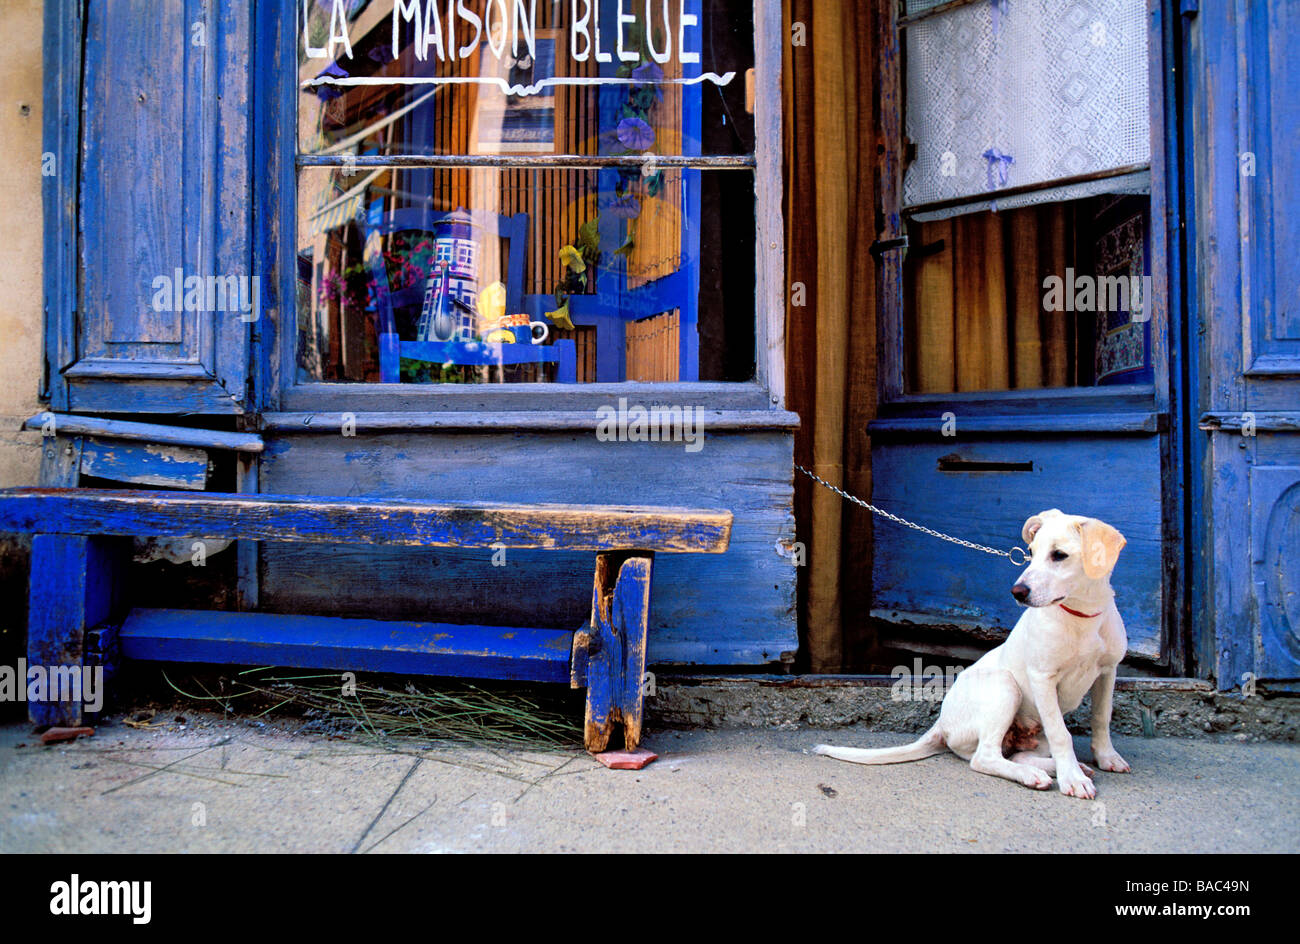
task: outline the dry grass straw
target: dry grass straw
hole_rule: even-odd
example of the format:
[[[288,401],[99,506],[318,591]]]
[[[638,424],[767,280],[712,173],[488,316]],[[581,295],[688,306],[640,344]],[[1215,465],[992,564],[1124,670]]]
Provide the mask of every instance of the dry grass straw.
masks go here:
[[[285,708],[300,713],[314,730],[380,742],[405,739],[459,742],[481,747],[543,749],[565,749],[581,745],[582,731],[578,718],[558,705],[548,705],[532,691],[507,687],[485,687],[462,681],[407,683],[399,687],[387,687],[377,682],[358,680],[345,686],[339,672],[281,676],[284,671],[266,667],[246,670],[231,680],[233,691],[213,693],[195,678],[204,695],[188,693],[164,677],[173,690],[191,700],[220,702],[227,712],[235,710],[232,700],[251,696],[254,702],[272,702],[257,718]]]

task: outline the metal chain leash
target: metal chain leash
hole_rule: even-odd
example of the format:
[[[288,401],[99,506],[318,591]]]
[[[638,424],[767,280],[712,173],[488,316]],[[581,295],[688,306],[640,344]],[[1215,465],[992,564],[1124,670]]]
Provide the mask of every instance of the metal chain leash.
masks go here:
[[[957,545],[996,556],[1009,558],[1014,565],[1021,566],[1028,562],[1028,553],[1017,545],[1008,551],[992,548],[939,532],[908,520],[873,505],[833,485],[800,465],[795,464],[794,468],[843,498],[866,509],[875,514],[911,529]]]

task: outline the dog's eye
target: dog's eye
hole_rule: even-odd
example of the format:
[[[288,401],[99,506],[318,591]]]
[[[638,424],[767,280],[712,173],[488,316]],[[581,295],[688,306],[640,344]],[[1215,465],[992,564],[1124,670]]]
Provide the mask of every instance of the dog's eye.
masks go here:
[[[1050,554],[1050,559],[1054,562],[1059,562],[1068,558],[1068,554],[1060,550],[1055,550]]]

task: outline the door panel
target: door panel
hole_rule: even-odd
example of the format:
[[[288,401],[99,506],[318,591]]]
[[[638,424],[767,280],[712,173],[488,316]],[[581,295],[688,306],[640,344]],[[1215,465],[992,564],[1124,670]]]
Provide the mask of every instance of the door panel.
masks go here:
[[[1252,540],[1252,583],[1258,596],[1260,632],[1257,670],[1264,677],[1275,678],[1300,677],[1300,553],[1300,465],[1256,467],[1251,474]]]
[[[1188,32],[1195,170],[1197,316],[1205,333],[1198,454],[1203,464],[1207,514],[1194,516],[1195,540],[1206,549],[1201,581],[1193,583],[1193,612],[1206,662],[1214,665],[1219,687],[1230,690],[1252,679],[1280,689],[1300,689],[1300,270],[1294,262],[1300,231],[1295,212],[1300,189],[1295,143],[1300,137],[1300,68],[1291,52],[1300,40],[1300,13],[1293,4],[1258,2],[1202,5]]]
[[[1246,363],[1248,373],[1295,373],[1300,365],[1300,269],[1289,254],[1300,244],[1300,181],[1294,154],[1300,126],[1300,63],[1294,55],[1294,41],[1300,34],[1300,11],[1295,4],[1253,3],[1250,18],[1241,26],[1251,59],[1246,66],[1249,78],[1245,100],[1250,113],[1243,123],[1249,128],[1246,151],[1255,155],[1254,175],[1246,177],[1251,250],[1254,262],[1245,282],[1252,311],[1251,334]]]
[[[249,43],[247,4],[213,4],[195,0],[94,0],[86,5],[80,170],[78,256],[80,272],[73,349],[54,367],[73,411],[242,413],[246,397],[249,325],[260,313],[260,290],[252,272],[248,191]]]
[[[1117,527],[1128,538],[1112,580],[1129,638],[1129,653],[1154,660],[1162,657],[1162,552],[1159,436],[979,438],[884,442],[873,436],[873,501],[888,510],[942,532],[999,549],[1021,544],[1022,523],[1031,515],[1049,508],[1097,517]],[[1006,561],[882,521],[876,525],[873,573],[874,602],[872,616],[882,623],[952,628],[994,642],[1011,629],[1022,612],[1009,592],[1021,569]]]

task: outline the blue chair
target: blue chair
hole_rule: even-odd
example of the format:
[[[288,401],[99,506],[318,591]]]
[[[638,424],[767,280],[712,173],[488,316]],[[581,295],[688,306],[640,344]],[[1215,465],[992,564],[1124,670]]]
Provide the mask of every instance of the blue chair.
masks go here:
[[[511,365],[533,363],[556,363],[558,383],[577,383],[576,343],[568,339],[558,340],[549,345],[532,343],[531,337],[513,343],[466,340],[401,340],[401,334],[414,334],[414,324],[399,331],[398,313],[419,312],[427,289],[424,284],[393,290],[388,279],[387,267],[381,251],[381,238],[397,233],[433,233],[437,224],[452,215],[417,209],[401,209],[390,213],[376,214],[377,222],[367,222],[365,256],[375,287],[377,309],[381,382],[395,383],[400,381],[400,362],[402,358],[441,364],[472,365]],[[508,267],[506,283],[506,310],[510,313],[523,311],[523,291],[528,214],[520,213],[512,216],[495,215],[496,233],[508,243]],[[483,228],[482,215],[472,216],[474,224]]]

